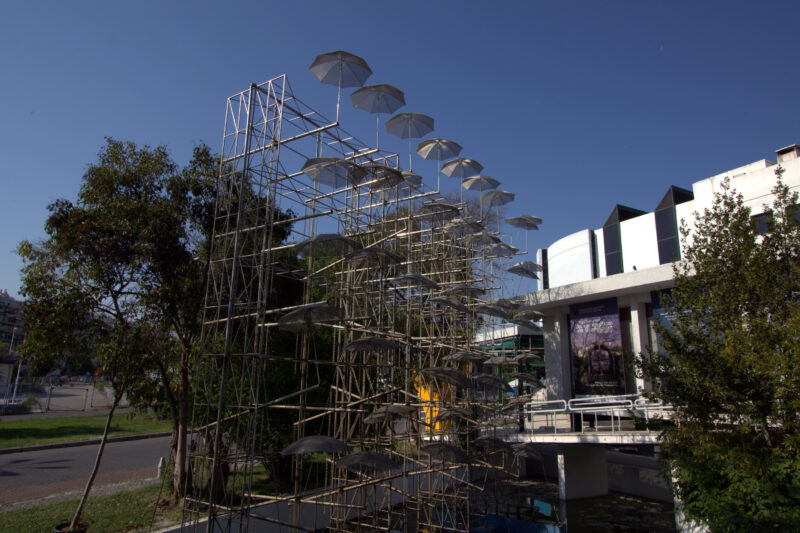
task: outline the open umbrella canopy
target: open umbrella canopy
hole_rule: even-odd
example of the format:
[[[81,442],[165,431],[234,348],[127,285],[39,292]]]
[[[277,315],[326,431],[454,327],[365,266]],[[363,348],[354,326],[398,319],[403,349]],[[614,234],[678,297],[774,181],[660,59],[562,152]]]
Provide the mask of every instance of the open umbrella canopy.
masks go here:
[[[405,104],[404,93],[395,87],[387,84],[378,84],[363,87],[353,92],[350,96],[353,106],[357,109],[363,110],[373,114],[380,113],[393,113]]]
[[[482,288],[477,286],[470,283],[460,283],[452,286],[444,292],[447,294],[452,295],[461,296],[478,297],[484,295],[486,291]]]
[[[439,284],[419,274],[410,273],[389,280],[398,284],[406,284],[411,286],[422,287],[438,290],[440,288]]]
[[[298,333],[304,331],[308,331],[344,320],[344,312],[341,308],[322,304],[308,304],[295,309],[278,319],[277,323],[280,330]]]
[[[455,310],[465,313],[469,313],[469,309],[464,305],[444,297],[432,298],[434,299],[428,300],[433,304],[449,307]]]
[[[347,259],[351,260],[355,265],[364,267],[369,266],[384,267],[402,262],[404,258],[398,254],[380,247],[370,247],[357,250],[347,255]]]
[[[486,389],[499,390],[506,392],[513,392],[513,389],[502,379],[496,376],[488,374],[479,374],[472,379],[477,383]]]
[[[386,129],[388,133],[404,139],[413,138],[420,138],[434,130],[434,119],[430,116],[419,113],[401,113],[393,117],[386,122]]]
[[[480,304],[475,307],[474,310],[476,313],[488,315],[493,316],[500,318],[505,319],[509,318],[507,311],[501,307],[487,304]]]
[[[527,353],[521,353],[515,356],[515,360],[518,362],[541,361],[543,356],[529,352]]]
[[[514,200],[515,194],[509,191],[501,190],[491,190],[481,195],[479,198],[480,205],[484,207],[497,207],[505,205]]]
[[[512,356],[500,355],[493,355],[485,362],[488,364],[497,366],[504,365],[516,365],[517,363]]]
[[[353,251],[362,248],[357,241],[339,234],[329,233],[326,234],[320,234],[300,242],[295,245],[295,251],[298,253],[312,253],[316,255],[326,256],[337,255],[344,255]]]
[[[445,421],[453,421],[461,419],[468,420],[470,419],[471,414],[468,409],[464,408],[456,407],[449,407],[451,408],[441,409],[435,419],[436,422]]]
[[[505,243],[499,243],[490,246],[485,249],[489,255],[493,255],[497,257],[510,257],[516,254],[520,250],[517,248],[512,246]]]
[[[486,361],[489,356],[485,353],[465,351],[457,351],[442,358],[444,361],[460,363],[481,363]]]
[[[305,455],[317,453],[340,453],[349,451],[351,447],[339,440],[331,437],[315,435],[302,438],[289,445],[281,451],[281,455]]]
[[[419,216],[440,217],[446,219],[450,219],[459,215],[459,211],[458,207],[447,203],[436,201],[432,201],[424,204],[414,213]]]
[[[417,411],[416,407],[403,404],[392,404],[379,407],[363,419],[366,424],[373,424],[381,422],[392,416],[398,416],[407,418],[411,418]]]
[[[511,399],[507,404],[502,407],[501,411],[505,413],[512,411],[517,410],[532,400],[528,394],[523,396],[518,396]]]
[[[484,227],[484,225],[477,221],[466,219],[461,217],[457,217],[448,222],[444,227],[444,230],[461,235],[466,235],[481,231]]]
[[[372,71],[364,59],[344,51],[334,51],[317,56],[310,67],[311,72],[315,75],[320,82],[341,87],[360,87],[371,75]]]
[[[535,445],[531,443],[516,443],[511,445],[514,452],[516,456],[525,458],[534,459],[541,461],[543,460],[543,455],[535,449]]]
[[[360,167],[354,163],[343,159],[327,157],[309,158],[300,170],[316,182],[337,189],[349,185],[357,185],[363,178],[365,171]]]
[[[375,452],[365,451],[348,454],[336,462],[336,467],[342,469],[352,472],[372,472],[377,473],[391,470],[399,466],[386,456]]]
[[[466,178],[479,175],[483,168],[483,166],[475,160],[467,158],[459,158],[447,162],[442,167],[441,172],[450,177],[463,179]]]
[[[509,450],[513,449],[510,444],[502,440],[495,437],[486,436],[482,436],[477,438],[473,441],[473,445],[484,450],[492,452]]]
[[[515,264],[507,270],[508,272],[525,277],[533,279],[539,279],[537,272],[541,271],[540,265],[530,261],[523,261]]]
[[[396,350],[402,348],[403,345],[395,341],[379,337],[365,337],[351,342],[344,346],[344,351],[365,351],[388,350]]]
[[[365,179],[371,188],[378,190],[388,188],[392,188],[404,181],[403,175],[401,171],[385,165],[379,164],[369,164],[361,167],[365,172]]]
[[[518,372],[519,373],[512,374],[511,378],[520,380],[521,382],[525,382],[534,385],[534,388],[540,389],[545,387],[544,386],[540,379],[530,373]]]
[[[441,367],[429,367],[420,370],[420,373],[431,379],[448,383],[460,388],[471,388],[472,384],[469,379],[456,369]]]
[[[505,218],[505,222],[514,227],[515,227],[527,230],[537,230],[539,225],[542,223],[542,218],[531,215],[521,215],[519,216],[506,219]]]
[[[435,442],[421,447],[420,450],[424,453],[429,455],[433,458],[447,462],[460,463],[469,463],[469,456],[461,449],[453,445],[441,442]]]
[[[510,310],[516,310],[520,308],[523,304],[519,300],[515,299],[503,298],[499,298],[499,299],[492,301],[491,305],[499,306],[505,309]]]
[[[501,242],[500,238],[492,234],[481,231],[467,237],[467,243],[473,246],[477,245],[482,246],[486,246],[496,244]]]
[[[403,182],[399,184],[401,188],[417,189],[422,185],[423,179],[420,175],[408,170],[401,171]]]
[[[464,189],[470,191],[486,191],[494,189],[501,183],[492,177],[484,175],[479,175],[464,179],[461,184]]]
[[[532,309],[521,309],[514,314],[514,318],[518,319],[531,320],[537,321],[541,320],[545,317],[538,312]]]
[[[458,143],[447,139],[437,138],[433,138],[419,143],[417,152],[422,158],[427,160],[431,159],[439,161],[456,157],[460,152],[462,148]]]

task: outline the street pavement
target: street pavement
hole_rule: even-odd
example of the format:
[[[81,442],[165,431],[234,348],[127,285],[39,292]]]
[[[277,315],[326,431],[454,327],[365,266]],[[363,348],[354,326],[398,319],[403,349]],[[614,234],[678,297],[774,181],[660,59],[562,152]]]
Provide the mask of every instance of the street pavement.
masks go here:
[[[20,452],[0,455],[0,511],[22,508],[80,497],[97,454],[98,445],[85,445],[72,447]],[[128,490],[156,482],[158,461],[161,456],[167,461],[169,454],[169,436],[138,440],[107,443],[97,476],[90,496],[122,490]]]

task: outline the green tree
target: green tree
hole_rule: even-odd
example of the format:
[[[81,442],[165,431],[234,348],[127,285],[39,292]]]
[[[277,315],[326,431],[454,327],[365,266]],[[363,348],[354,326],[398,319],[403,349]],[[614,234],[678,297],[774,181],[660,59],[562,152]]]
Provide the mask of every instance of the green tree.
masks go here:
[[[688,518],[704,522],[714,531],[795,530],[800,526],[800,352],[800,229],[795,220],[797,197],[780,180],[780,167],[766,232],[760,236],[750,210],[726,182],[710,208],[698,215],[696,226],[691,232],[683,225],[684,257],[675,267],[675,287],[669,294],[670,325],[658,329],[662,351],[638,358],[645,375],[659,385],[654,395],[675,406],[675,424],[663,432],[663,454],[674,476],[674,488]]]
[[[201,254],[210,220],[214,162],[207,147],[197,147],[192,162],[180,172],[163,147],[138,149],[133,143],[107,139],[106,145],[86,172],[76,203],[60,199],[47,206],[50,212],[45,228],[48,238],[40,243],[22,242],[17,249],[23,260],[22,284],[27,340],[22,346],[22,354],[41,370],[59,359],[71,363],[91,350],[114,387],[114,398],[106,427],[124,393],[140,401],[150,399],[146,392],[154,392],[152,376],[157,373],[167,397],[173,421],[173,460],[176,465],[172,489],[182,495],[185,482],[185,447],[191,360],[197,349],[204,284],[205,262]],[[105,446],[105,432],[95,465],[72,524],[77,525]]]

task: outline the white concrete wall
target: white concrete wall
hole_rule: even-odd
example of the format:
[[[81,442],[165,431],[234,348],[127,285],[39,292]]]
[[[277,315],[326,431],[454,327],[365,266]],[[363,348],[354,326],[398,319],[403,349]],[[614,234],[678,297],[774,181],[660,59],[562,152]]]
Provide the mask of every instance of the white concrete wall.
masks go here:
[[[604,236],[602,228],[601,228],[594,231],[596,246],[596,255],[597,273],[598,277],[605,277],[606,275]]]
[[[620,224],[623,264],[623,272],[632,272],[635,265],[638,270],[659,265],[655,216],[652,212],[621,222]]]
[[[588,230],[583,230],[567,236],[553,243],[548,249],[548,265],[549,287],[555,287],[592,279],[592,232]]]

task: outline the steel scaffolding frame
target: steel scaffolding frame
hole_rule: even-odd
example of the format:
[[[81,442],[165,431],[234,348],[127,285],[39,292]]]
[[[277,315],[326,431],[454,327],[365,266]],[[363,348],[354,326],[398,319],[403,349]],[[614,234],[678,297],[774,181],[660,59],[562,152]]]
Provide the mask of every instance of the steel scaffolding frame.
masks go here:
[[[476,312],[480,294],[498,289],[505,259],[470,241],[469,235],[484,226],[466,202],[450,203],[429,185],[407,183],[399,170],[399,155],[367,145],[299,100],[283,75],[231,96],[227,102],[203,323],[203,354],[199,357],[190,460],[192,492],[185,499],[183,524],[188,530],[225,531],[304,529],[304,504],[331,531],[413,530],[421,526],[470,531],[470,492],[481,488],[474,484],[475,439],[515,420],[503,412],[504,396],[473,391],[476,363],[447,359],[455,352],[477,353],[472,344],[477,329],[494,320]],[[392,462],[388,470],[348,469],[335,460],[342,455],[334,451],[318,463],[293,455],[291,494],[264,494],[263,477],[277,475],[280,451],[269,423],[279,413],[294,413],[293,438],[296,443],[311,434],[335,438],[355,450],[379,454]],[[299,387],[287,394],[273,394],[264,384],[277,367],[299,376]],[[509,464],[481,461],[481,467],[509,471]],[[294,352],[286,353],[285,335],[294,335]],[[280,293],[296,292],[295,301],[282,301]],[[286,317],[298,313],[304,318],[288,321]],[[456,224],[465,219],[470,230]]]

